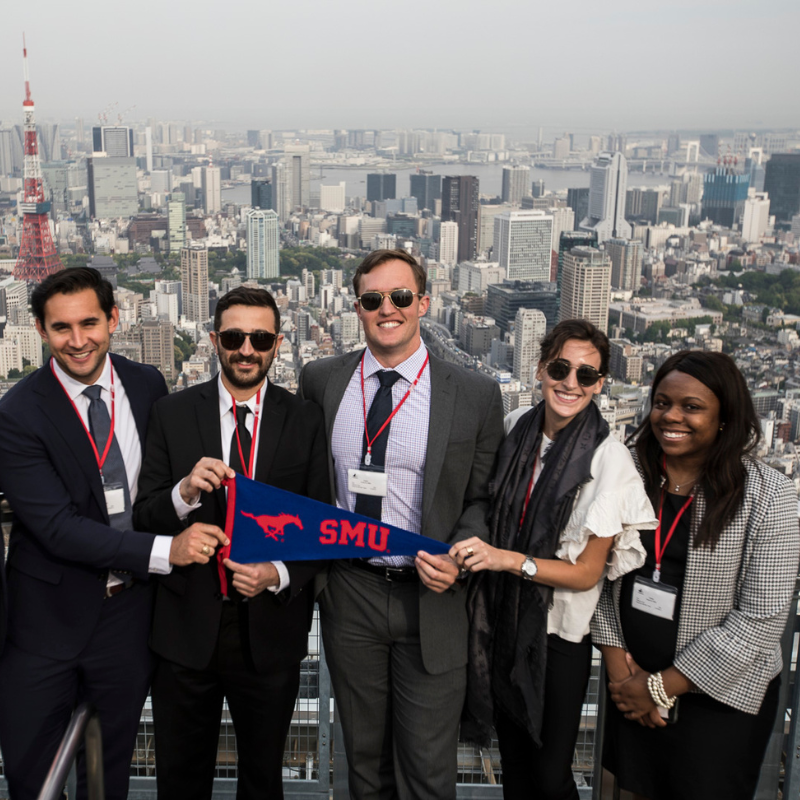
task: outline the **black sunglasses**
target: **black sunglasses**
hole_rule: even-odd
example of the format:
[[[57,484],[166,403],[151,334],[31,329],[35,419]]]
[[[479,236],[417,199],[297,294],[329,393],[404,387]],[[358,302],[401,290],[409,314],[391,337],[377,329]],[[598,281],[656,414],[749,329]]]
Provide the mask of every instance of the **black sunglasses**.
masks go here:
[[[555,359],[547,364],[545,368],[548,375],[553,381],[562,381],[566,379],[573,368],[569,361],[562,359]],[[584,364],[576,368],[576,378],[579,384],[583,387],[589,387],[595,385],[602,376],[600,372],[592,366]]]
[[[277,338],[278,334],[265,331],[257,331],[249,333],[233,330],[217,331],[218,338],[221,344],[224,349],[230,351],[238,351],[243,345],[246,338],[249,338],[253,349],[260,352],[266,351],[272,348]]]
[[[415,296],[423,297],[423,294],[416,294],[408,289],[396,289],[389,292],[367,291],[357,298],[363,310],[371,312],[379,309],[383,301],[383,298],[388,296],[396,309],[404,309],[410,307]]]

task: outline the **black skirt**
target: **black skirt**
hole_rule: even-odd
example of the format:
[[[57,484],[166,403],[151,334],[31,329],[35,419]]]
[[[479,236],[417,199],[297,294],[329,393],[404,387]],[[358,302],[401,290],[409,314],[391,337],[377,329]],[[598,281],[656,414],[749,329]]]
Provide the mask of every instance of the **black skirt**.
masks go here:
[[[607,695],[607,720],[603,759],[603,766],[616,776],[620,788],[657,800],[752,800],[758,780],[761,766],[777,712],[780,681],[779,675],[770,684],[758,715],[747,714],[717,701],[705,694],[689,693],[679,697],[678,721],[663,728],[651,729],[626,719]]]

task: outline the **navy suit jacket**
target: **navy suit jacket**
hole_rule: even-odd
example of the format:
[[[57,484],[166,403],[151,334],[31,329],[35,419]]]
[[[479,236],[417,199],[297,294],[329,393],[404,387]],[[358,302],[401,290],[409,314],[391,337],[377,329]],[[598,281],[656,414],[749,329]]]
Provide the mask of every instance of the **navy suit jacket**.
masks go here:
[[[61,660],[73,659],[88,643],[100,614],[109,570],[129,572],[137,579],[147,580],[154,534],[120,530],[110,527],[97,462],[85,429],[48,363],[15,386],[0,400],[0,485],[14,512],[6,569],[8,605],[8,639],[23,650]],[[127,393],[143,449],[151,404],[168,392],[164,378],[155,368],[112,355],[112,363]]]

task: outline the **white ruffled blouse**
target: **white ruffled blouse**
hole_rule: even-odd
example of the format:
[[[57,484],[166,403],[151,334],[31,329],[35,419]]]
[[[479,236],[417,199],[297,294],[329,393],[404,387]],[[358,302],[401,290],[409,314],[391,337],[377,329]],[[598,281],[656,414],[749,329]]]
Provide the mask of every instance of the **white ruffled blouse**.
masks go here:
[[[571,515],[560,537],[556,557],[574,564],[587,545],[590,534],[600,537],[616,537],[603,575],[596,586],[584,591],[556,588],[553,592],[553,600],[548,616],[548,632],[572,642],[580,642],[589,632],[591,619],[600,596],[604,579],[613,580],[643,565],[645,560],[645,550],[640,541],[639,530],[655,529],[658,521],[627,447],[609,435],[596,450],[590,467],[593,479],[579,489]],[[530,408],[524,407],[513,412],[505,419],[505,431],[507,436],[519,419]]]

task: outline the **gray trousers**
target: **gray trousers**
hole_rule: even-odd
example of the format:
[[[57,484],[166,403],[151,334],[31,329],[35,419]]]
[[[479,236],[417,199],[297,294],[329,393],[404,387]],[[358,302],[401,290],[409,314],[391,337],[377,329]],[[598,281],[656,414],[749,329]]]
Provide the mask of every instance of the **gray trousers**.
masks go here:
[[[323,640],[336,700],[336,710],[343,729],[348,765],[350,796],[356,800],[456,800],[458,726],[466,688],[466,667],[433,676],[426,672],[422,662],[419,635],[419,583],[394,583],[339,561],[334,563],[328,584],[319,599]]]

